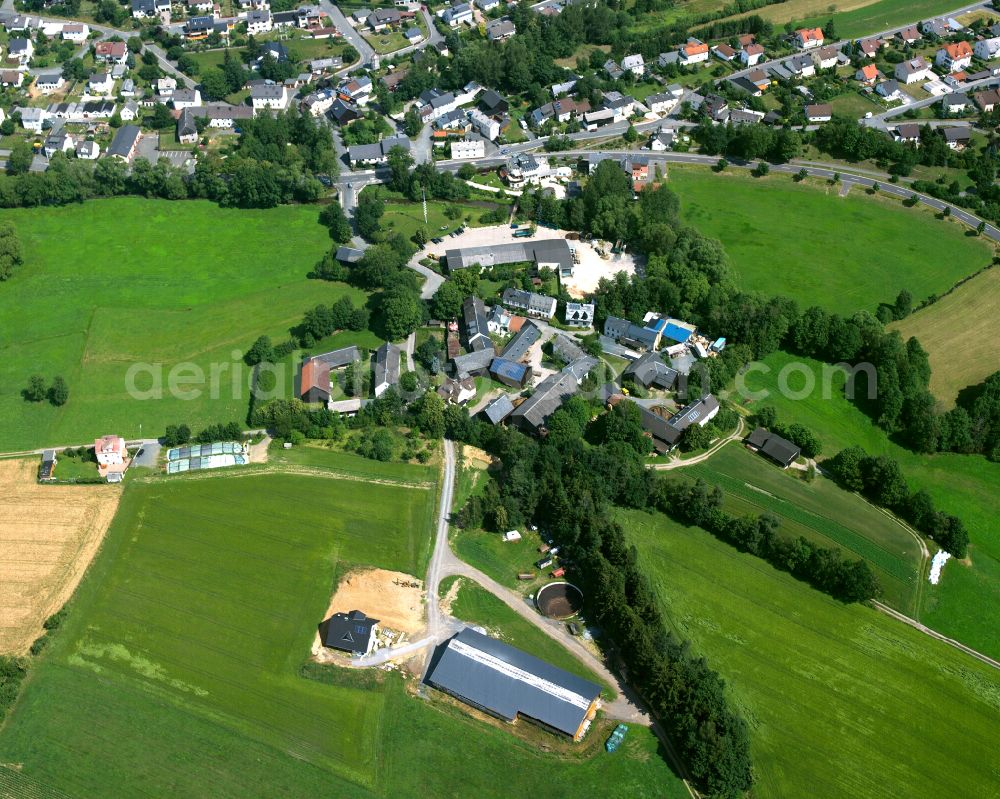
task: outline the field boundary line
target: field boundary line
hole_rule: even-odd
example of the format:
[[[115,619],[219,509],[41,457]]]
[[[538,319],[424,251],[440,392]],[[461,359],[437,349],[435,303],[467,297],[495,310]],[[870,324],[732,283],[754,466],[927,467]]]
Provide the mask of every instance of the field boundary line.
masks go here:
[[[212,479],[237,478],[274,474],[286,474],[319,477],[328,479],[380,484],[422,490],[430,490],[435,486],[435,482],[409,481],[366,476],[355,473],[344,472],[327,469],[298,466],[270,465],[262,468],[211,470],[201,470],[180,475],[171,475],[170,480],[176,482]],[[165,478],[161,473],[135,478],[136,483],[148,483],[159,482]]]
[[[1000,671],[1000,662],[960,642],[946,636],[928,627],[917,620],[903,614],[876,600],[872,600],[871,604],[877,610],[915,629],[928,636],[944,643],[969,655],[974,658],[995,669]]]

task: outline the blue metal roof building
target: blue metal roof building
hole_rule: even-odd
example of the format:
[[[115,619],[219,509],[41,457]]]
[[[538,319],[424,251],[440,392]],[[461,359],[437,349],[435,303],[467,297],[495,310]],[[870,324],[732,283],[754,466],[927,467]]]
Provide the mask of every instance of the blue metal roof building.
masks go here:
[[[519,716],[528,717],[548,729],[565,734],[576,740],[581,739],[596,711],[601,689],[598,685],[578,677],[511,646],[466,627],[447,642],[435,653],[425,679],[428,684],[494,716],[513,722]]]
[[[686,329],[674,324],[664,322],[663,337],[670,339],[679,343],[685,343],[692,335],[693,331]]]
[[[502,358],[494,358],[489,367],[490,375],[497,381],[509,386],[520,388],[526,384],[531,375],[531,366],[527,365],[501,357]]]

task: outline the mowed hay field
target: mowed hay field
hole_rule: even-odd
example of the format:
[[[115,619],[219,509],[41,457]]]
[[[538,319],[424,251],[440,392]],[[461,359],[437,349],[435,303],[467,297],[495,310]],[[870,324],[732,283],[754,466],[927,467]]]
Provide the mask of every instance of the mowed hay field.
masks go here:
[[[928,353],[932,369],[930,387],[933,394],[947,408],[953,407],[960,390],[979,383],[1000,368],[1000,350],[996,343],[997,314],[1000,307],[1000,269],[993,268],[975,277],[935,303],[892,325],[906,339],[915,336]]]
[[[699,530],[680,527],[662,515],[623,510],[620,517],[660,597],[669,622],[722,675],[734,702],[750,725],[756,777],[754,796],[760,799],[795,797],[848,797],[864,799],[891,797],[994,797],[1000,758],[994,740],[1000,717],[1000,697],[995,670],[866,606],[844,605]]]
[[[964,236],[964,228],[953,222],[935,221],[931,214],[918,208],[906,208],[896,201],[866,196],[855,189],[846,197],[838,197],[836,187],[823,187],[814,182],[795,183],[789,175],[774,175],[760,179],[732,170],[717,174],[706,169],[670,166],[669,185],[679,195],[683,220],[724,244],[741,288],[794,298],[803,308],[814,305],[846,315],[864,308],[874,312],[880,302],[892,303],[900,289],[907,288],[916,300],[942,293],[990,262],[992,250],[981,238]]]
[[[918,573],[921,557],[919,543],[900,523],[855,495],[841,489],[831,481],[823,478],[807,483],[799,477],[800,472],[780,469],[759,455],[750,452],[740,443],[733,441],[706,461],[679,472],[686,477],[700,477],[710,484],[719,485],[725,493],[724,507],[735,515],[757,515],[767,512],[780,520],[780,534],[795,537],[802,536],[820,545],[840,549],[846,559],[862,558],[875,570],[884,591],[883,601],[910,615],[917,613],[920,590],[923,586]]]
[[[358,304],[365,294],[341,284],[306,279],[306,275],[331,244],[326,229],[317,222],[317,207],[287,206],[269,210],[224,209],[207,202],[119,198],[61,207],[7,210],[4,215],[18,230],[25,260],[0,293],[0,436],[5,451],[85,442],[104,432],[136,438],[141,423],[145,434],[161,433],[166,424],[185,422],[195,429],[215,421],[244,420],[247,411],[249,371],[236,357],[237,387],[232,386],[234,349],[241,354],[262,333],[282,342],[308,308],[348,295]],[[223,365],[216,399],[205,383],[179,386],[200,393],[186,400],[166,392],[170,369],[186,362],[209,375],[213,362]],[[71,390],[68,403],[61,408],[22,400],[20,393],[34,373],[64,376]],[[160,364],[165,399],[137,401],[126,392],[126,374],[135,363]],[[144,372],[136,380],[137,389],[151,389],[154,380]]]
[[[815,432],[823,444],[823,457],[831,457],[846,446],[859,445],[871,454],[887,454],[899,462],[911,490],[924,489],[931,494],[938,508],[961,518],[970,533],[969,557],[963,562],[949,561],[937,586],[923,584],[919,621],[994,658],[1000,659],[1000,534],[996,522],[997,498],[1000,494],[1000,464],[990,462],[981,456],[953,454],[917,455],[897,445],[860,410],[843,396],[843,378],[836,378],[825,398],[820,377],[823,366],[820,362],[778,352],[760,362],[767,371],[751,371],[746,374],[746,387],[750,392],[766,391],[768,396],[747,406],[751,411],[763,405],[773,405],[784,423],[800,422]],[[805,392],[801,376],[792,375],[782,382],[781,373],[792,363],[803,365],[818,377],[814,390]],[[793,398],[779,389],[783,382],[793,392],[802,391],[802,398]]]
[[[38,458],[0,460],[0,654],[23,654],[43,631],[42,622],[60,608],[70,597],[98,549],[115,513],[121,494],[120,486],[96,485],[67,486],[41,485],[36,482]]]
[[[426,564],[435,491],[288,474],[246,474],[239,477],[158,481],[128,486],[104,551],[71,608],[69,620],[36,672],[0,739],[1,761],[21,763],[26,774],[76,796],[281,796],[326,795],[331,776],[361,785],[374,785],[383,697],[349,687],[323,685],[298,676],[330,598],[337,571],[357,562],[415,574]]]

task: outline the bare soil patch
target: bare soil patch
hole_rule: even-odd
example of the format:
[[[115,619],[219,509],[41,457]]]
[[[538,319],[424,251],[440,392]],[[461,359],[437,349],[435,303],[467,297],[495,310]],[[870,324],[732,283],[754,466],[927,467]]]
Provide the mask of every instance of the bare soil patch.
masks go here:
[[[464,445],[462,452],[463,461],[468,465],[478,468],[488,468],[492,463],[492,457],[485,451],[479,448],[468,445]]]
[[[425,626],[423,618],[423,582],[409,574],[379,569],[352,571],[342,579],[331,601],[327,616],[336,612],[348,612],[357,608],[370,617],[379,619],[381,627],[411,634],[419,633]]]
[[[121,494],[121,487],[106,485],[39,485],[36,481],[38,458],[0,460],[0,653],[24,653],[43,631],[42,622],[68,601],[97,551],[116,511]]]

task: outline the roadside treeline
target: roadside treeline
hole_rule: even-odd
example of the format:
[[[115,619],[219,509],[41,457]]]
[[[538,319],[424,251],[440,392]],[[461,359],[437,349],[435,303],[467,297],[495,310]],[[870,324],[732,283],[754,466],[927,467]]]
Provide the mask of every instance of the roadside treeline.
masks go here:
[[[870,456],[859,446],[852,446],[841,451],[824,465],[841,485],[848,489],[862,493],[873,502],[890,510],[905,519],[955,557],[962,558],[967,554],[968,535],[963,523],[959,518],[936,509],[931,495],[924,489],[912,493],[897,461],[887,456]]]
[[[503,466],[487,486],[482,498],[476,496],[458,513],[458,523],[506,530],[532,521],[552,535],[588,593],[596,622],[607,632],[627,670],[629,681],[650,705],[702,792],[721,797],[735,797],[752,787],[752,769],[747,724],[727,703],[723,681],[707,663],[667,629],[657,597],[620,525],[612,519],[613,505],[646,508],[659,481],[644,467],[640,453],[627,441],[635,438],[625,424],[610,426],[614,438],[590,446],[583,438],[592,409],[576,397],[555,415],[564,417],[554,425],[563,432],[539,442],[519,432],[471,420],[463,409],[450,406],[445,413],[446,434],[484,448],[500,459]]]
[[[813,134],[806,134],[818,148],[838,158],[854,162],[870,159],[883,163],[892,175],[909,176],[916,165],[943,166],[964,170],[973,183],[975,190],[967,190],[956,180],[917,180],[912,183],[913,190],[966,209],[978,216],[1000,224],[1000,185],[996,182],[1000,172],[1000,155],[993,145],[986,146],[980,150],[971,147],[959,152],[949,149],[942,135],[925,124],[921,126],[917,143],[897,143],[882,131],[859,124],[855,119],[836,117]],[[981,126],[985,129],[994,129],[1000,120],[1000,112],[982,115]]]
[[[200,157],[192,175],[163,159],[154,164],[143,158],[137,158],[130,167],[117,158],[102,158],[95,162],[68,158],[60,152],[53,156],[46,171],[0,175],[0,207],[11,208],[69,204],[95,198],[130,195],[174,200],[189,199],[209,199],[225,206],[248,208],[266,208],[293,201],[304,202],[318,199],[325,191],[316,174],[337,175],[337,164],[328,125],[292,109],[275,117],[265,116],[246,121],[236,152],[224,159],[214,154]]]
[[[742,291],[736,286],[725,250],[718,241],[707,238],[680,222],[678,198],[663,184],[643,191],[639,201],[621,209],[619,181],[610,174],[612,168],[620,172],[616,164],[604,162],[596,172],[599,195],[588,195],[589,184],[578,201],[580,212],[567,212],[567,217],[581,221],[580,230],[605,237],[608,232],[617,232],[650,255],[644,276],[620,273],[612,279],[602,279],[595,293],[597,325],[611,315],[639,321],[650,308],[666,309],[706,330],[717,331],[736,343],[705,365],[709,379],[706,390],[722,391],[744,365],[781,349],[829,363],[871,364],[875,377],[860,368],[847,381],[856,403],[881,427],[918,452],[954,451],[983,453],[992,459],[1000,459],[1000,377],[982,388],[982,399],[947,414],[940,414],[929,388],[931,370],[927,354],[915,337],[904,342],[897,332],[888,332],[874,314],[862,310],[847,318],[815,306],[802,311],[792,299]]]

